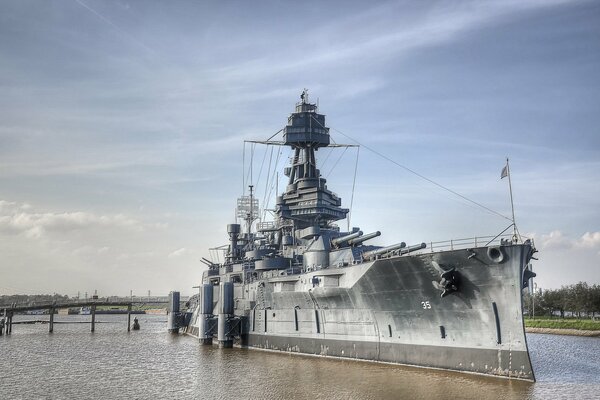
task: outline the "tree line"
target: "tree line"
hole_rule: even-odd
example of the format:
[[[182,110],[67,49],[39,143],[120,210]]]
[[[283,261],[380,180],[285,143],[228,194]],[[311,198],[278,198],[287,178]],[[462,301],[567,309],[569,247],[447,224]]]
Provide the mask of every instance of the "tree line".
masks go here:
[[[49,295],[51,294],[27,295],[17,294],[15,295],[0,295],[0,305],[8,306],[14,303],[21,304],[33,302],[38,303],[50,302],[55,301],[66,301],[70,298],[66,295],[55,294]]]
[[[600,285],[589,285],[585,282],[578,282],[580,283],[564,286],[559,289],[549,289],[536,291],[532,294],[527,293],[524,297],[524,304],[530,316],[534,314],[535,307],[535,316],[558,316],[562,318],[568,316],[580,318],[585,317],[595,318],[596,314],[600,314]]]

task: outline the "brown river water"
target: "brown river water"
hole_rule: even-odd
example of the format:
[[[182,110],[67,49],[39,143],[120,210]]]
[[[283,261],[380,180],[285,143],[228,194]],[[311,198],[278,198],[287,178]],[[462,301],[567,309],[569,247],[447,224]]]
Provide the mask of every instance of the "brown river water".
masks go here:
[[[126,315],[97,315],[96,333],[89,332],[89,323],[55,323],[54,333],[48,334],[46,324],[15,325],[11,336],[0,336],[0,399],[404,399],[600,399],[600,338],[593,338],[537,334],[528,334],[528,342],[537,381],[533,383],[409,367],[242,349],[220,349],[210,346],[202,346],[192,337],[166,333],[166,316],[139,315],[141,331],[126,333]],[[55,316],[55,322],[89,322],[90,316]],[[15,320],[47,319],[47,316],[16,316]]]

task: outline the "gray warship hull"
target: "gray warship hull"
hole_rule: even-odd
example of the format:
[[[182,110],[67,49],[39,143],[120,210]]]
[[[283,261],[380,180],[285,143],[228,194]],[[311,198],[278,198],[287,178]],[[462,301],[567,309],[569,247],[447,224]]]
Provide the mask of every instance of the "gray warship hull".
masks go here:
[[[236,222],[226,226],[230,244],[218,248],[223,250],[224,262],[203,261],[207,266],[198,295],[191,298],[187,313],[179,313],[178,293],[172,297],[169,330],[176,333],[180,327],[207,345],[215,338],[221,347],[231,347],[236,339],[242,346],[280,351],[412,365],[534,380],[527,349],[522,312],[522,291],[533,275],[528,264],[535,250],[530,240],[522,241],[516,230],[510,239],[494,237],[483,246],[481,240],[461,241],[458,249],[455,242],[408,245],[403,242],[383,247],[364,244],[382,233],[378,231],[365,234],[357,227],[343,233],[335,222],[346,218],[350,210],[342,207],[341,199],[329,189],[317,165],[316,152],[321,148],[351,146],[331,143],[324,115],[319,113],[317,105],[309,103],[305,90],[283,131],[283,141],[269,140],[255,143],[290,147],[293,155],[284,171],[289,180],[285,189],[277,195],[274,209],[269,208],[274,221],[259,220],[258,201],[253,195],[253,185],[249,184],[249,195],[238,198],[237,217],[246,222],[246,229]]]
[[[485,247],[400,256],[339,268],[330,268],[292,276],[274,277],[234,286],[235,312],[245,322],[239,342],[242,346],[324,356],[349,358],[470,372],[530,380],[534,378],[527,348],[522,316],[523,272],[532,249],[529,245],[507,245],[500,247],[504,257],[500,263],[491,260]],[[460,273],[460,292],[442,298],[436,283],[440,278],[435,265],[456,266]],[[197,306],[186,332],[197,337],[210,324],[201,324],[201,308]],[[218,315],[218,300],[214,304],[213,315]],[[218,286],[214,286],[214,298],[218,299]],[[228,279],[226,271],[221,277]]]

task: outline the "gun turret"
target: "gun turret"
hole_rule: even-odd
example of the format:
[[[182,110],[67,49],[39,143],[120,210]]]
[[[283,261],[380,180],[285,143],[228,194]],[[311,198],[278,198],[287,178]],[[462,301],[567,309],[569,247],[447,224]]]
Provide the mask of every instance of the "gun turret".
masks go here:
[[[359,237],[348,240],[348,244],[353,246],[359,244],[363,242],[379,236],[381,235],[381,231],[375,231],[377,232],[367,234]]]
[[[397,244],[377,249],[363,253],[363,258],[366,259],[376,256],[381,255],[406,247],[406,242],[402,242]]]
[[[363,232],[359,230],[359,231],[343,236],[334,239],[333,238],[331,242],[333,246],[338,247],[348,241],[352,239],[357,238],[363,234]]]

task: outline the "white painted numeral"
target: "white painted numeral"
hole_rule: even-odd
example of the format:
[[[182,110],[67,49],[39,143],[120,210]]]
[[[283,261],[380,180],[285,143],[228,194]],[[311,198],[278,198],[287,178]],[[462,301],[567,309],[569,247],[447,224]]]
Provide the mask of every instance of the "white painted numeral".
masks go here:
[[[431,309],[431,306],[429,301],[423,301],[424,302],[421,302],[423,310],[424,309]]]

